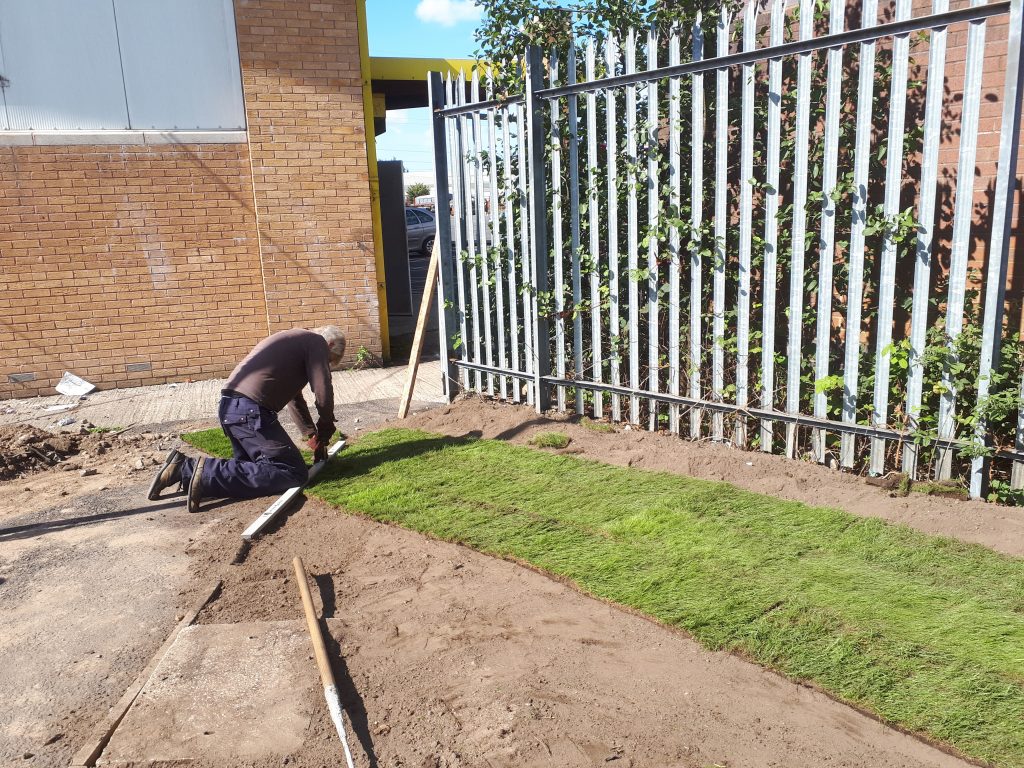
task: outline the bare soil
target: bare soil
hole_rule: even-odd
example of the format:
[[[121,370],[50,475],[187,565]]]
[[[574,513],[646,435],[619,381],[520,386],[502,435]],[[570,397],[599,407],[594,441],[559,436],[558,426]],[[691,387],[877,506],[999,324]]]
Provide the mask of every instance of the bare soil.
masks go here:
[[[19,515],[71,502],[76,496],[105,490],[134,481],[151,479],[152,471],[161,464],[168,451],[177,444],[176,435],[165,432],[138,431],[110,434],[88,432],[88,426],[78,426],[72,431],[51,432],[25,424],[0,427],[0,516],[0,520],[9,515]]]
[[[14,477],[0,482],[0,675],[4,704],[0,711],[0,766],[64,767],[145,666],[201,590],[191,582],[188,566],[195,548],[224,512],[231,511],[247,524],[270,502],[266,499],[241,508],[214,501],[199,516],[186,513],[182,496],[167,493],[155,503],[146,500],[146,491],[156,469],[181,432],[215,426],[215,419],[136,426],[120,435],[90,433],[80,421],[65,431],[50,432],[22,423],[5,425],[0,432],[0,454],[21,455],[21,446],[33,444],[51,458],[20,466]],[[374,427],[398,407],[388,400],[338,406],[339,427],[351,434]]]
[[[199,622],[212,624],[297,619],[303,616],[290,560],[302,555],[313,581],[314,598],[333,636],[332,653],[358,766],[465,768],[472,766],[634,766],[704,768],[711,766],[961,766],[965,763],[825,696],[729,654],[708,652],[683,634],[594,599],[528,568],[344,513],[312,499],[256,544],[241,565],[224,566],[237,548],[240,529],[260,508],[228,507],[193,554],[196,582],[222,577],[224,590],[200,615]],[[245,764],[312,766],[339,765],[340,748],[318,691],[309,703],[313,712],[303,749]],[[198,759],[197,765],[236,765]]]
[[[1013,556],[1024,556],[1024,508],[915,493],[900,497],[895,491],[869,484],[863,477],[803,461],[706,442],[692,442],[667,433],[654,433],[615,426],[612,432],[597,431],[569,415],[551,413],[541,417],[530,407],[500,403],[468,396],[451,405],[415,415],[406,421],[407,426],[454,436],[473,435],[527,445],[540,433],[558,431],[570,437],[570,444],[559,451],[612,464],[667,472],[729,483],[748,490],[814,505],[841,509],[860,516],[880,518],[928,533],[976,543]]]
[[[415,768],[554,766],[962,766],[967,763],[824,696],[729,654],[707,652],[684,635],[597,600],[524,567],[344,513],[312,499],[292,511],[259,540],[240,565],[231,565],[243,530],[270,502],[209,503],[199,515],[187,515],[178,496],[150,504],[143,497],[151,473],[173,440],[168,424],[133,436],[100,455],[88,445],[70,458],[98,471],[87,477],[53,468],[0,484],[0,610],[0,688],[9,694],[0,726],[0,765],[64,765],[139,672],[182,614],[214,577],[224,580],[224,589],[198,618],[206,624],[293,620],[303,617],[290,559],[301,554],[314,581],[313,594],[332,636],[331,649],[358,765]],[[601,434],[558,417],[540,419],[529,409],[469,399],[401,421],[401,425],[455,435],[475,434],[525,443],[539,431],[563,431],[572,439],[565,451],[613,463],[722,479],[759,491],[881,517],[1021,555],[1022,519],[1017,510],[930,497],[896,499],[856,478],[797,462],[645,433]],[[342,764],[338,740],[316,686],[307,707],[312,713],[301,750],[234,763],[196,753],[195,766],[332,766]],[[353,409],[338,423],[346,431],[370,429],[384,416]]]

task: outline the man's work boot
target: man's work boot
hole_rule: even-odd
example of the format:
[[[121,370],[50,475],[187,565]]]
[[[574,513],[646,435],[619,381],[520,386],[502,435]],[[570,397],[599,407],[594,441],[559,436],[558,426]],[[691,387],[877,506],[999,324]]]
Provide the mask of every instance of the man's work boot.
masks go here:
[[[148,499],[152,501],[157,500],[164,489],[179,484],[181,480],[181,466],[185,456],[176,449],[172,449],[167,456],[163,465],[154,478],[148,492]]]
[[[199,511],[200,504],[202,500],[201,479],[206,459],[204,457],[198,459],[195,466],[194,471],[189,484],[187,496],[187,511],[190,513],[195,513]]]

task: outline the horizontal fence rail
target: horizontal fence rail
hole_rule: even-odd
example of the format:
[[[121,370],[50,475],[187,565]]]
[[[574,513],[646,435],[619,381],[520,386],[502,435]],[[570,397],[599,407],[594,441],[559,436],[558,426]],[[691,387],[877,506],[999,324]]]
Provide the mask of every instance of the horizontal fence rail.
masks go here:
[[[929,15],[912,16],[913,0],[867,0],[850,7],[842,0],[767,3],[706,10],[687,23],[618,35],[607,34],[525,52],[523,92],[502,98],[485,72],[431,75],[437,190],[440,209],[442,349],[449,384],[497,398],[576,413],[880,475],[892,471],[963,484],[974,498],[1024,499],[1024,384],[1019,319],[1006,311],[1008,274],[1012,242],[1024,243],[1014,211],[1021,114],[1022,0],[979,1],[950,11],[948,0],[933,0]]]

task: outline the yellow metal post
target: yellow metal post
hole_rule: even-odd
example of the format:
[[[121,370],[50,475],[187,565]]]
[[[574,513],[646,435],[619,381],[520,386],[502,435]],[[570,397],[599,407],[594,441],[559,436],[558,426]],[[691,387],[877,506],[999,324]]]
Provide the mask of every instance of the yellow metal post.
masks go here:
[[[379,193],[379,183],[375,143],[374,110],[372,87],[372,73],[368,45],[368,36],[365,0],[355,0],[356,4],[359,39],[360,63],[360,72],[363,100],[363,107],[366,154],[371,204],[372,227],[377,283],[377,288],[382,355],[384,360],[390,360],[390,348],[381,216]]]

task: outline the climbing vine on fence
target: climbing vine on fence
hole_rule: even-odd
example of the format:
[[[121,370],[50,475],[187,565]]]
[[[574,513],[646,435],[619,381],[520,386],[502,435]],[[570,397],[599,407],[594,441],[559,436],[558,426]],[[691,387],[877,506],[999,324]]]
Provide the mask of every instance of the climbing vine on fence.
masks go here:
[[[835,187],[830,194],[835,225],[834,248],[825,252],[818,236],[826,210],[822,179],[826,165],[827,51],[811,52],[805,241],[800,273],[793,271],[794,169],[797,151],[798,65],[795,57],[783,58],[779,93],[769,94],[767,62],[754,64],[753,177],[742,179],[740,156],[743,68],[728,69],[727,222],[717,228],[714,218],[717,177],[715,117],[719,109],[715,72],[705,73],[700,84],[706,131],[692,136],[693,80],[682,77],[676,108],[681,118],[679,205],[672,205],[669,81],[658,81],[656,118],[652,121],[643,85],[637,88],[637,113],[626,115],[623,87],[616,89],[615,145],[606,144],[609,113],[604,92],[594,102],[595,115],[588,115],[588,99],[578,98],[579,249],[571,252],[569,104],[566,98],[550,101],[557,132],[546,144],[547,159],[556,147],[561,155],[559,175],[548,169],[546,199],[562,195],[559,222],[550,208],[542,213],[551,232],[558,226],[564,248],[551,258],[550,290],[536,296],[539,311],[562,329],[568,375],[575,369],[572,325],[581,322],[589,339],[592,313],[599,310],[600,355],[590,343],[580,348],[582,370],[607,382],[614,366],[625,370],[631,332],[638,343],[641,387],[668,388],[671,244],[677,236],[681,279],[678,302],[682,382],[696,373],[703,398],[734,403],[743,365],[751,408],[780,409],[787,400],[788,378],[777,373],[771,393],[760,392],[767,243],[766,201],[772,193],[779,197],[775,258],[778,296],[786,297],[795,283],[802,294],[798,412],[812,413],[815,396],[826,396],[826,418],[839,419],[845,390],[856,392],[856,421],[872,425],[881,260],[886,240],[896,247],[897,280],[892,342],[883,351],[890,363],[886,426],[910,436],[922,467],[935,460],[939,402],[947,386],[956,389],[956,434],[968,438],[983,418],[992,441],[959,451],[960,466],[978,452],[993,453],[1014,444],[1023,351],[1014,329],[1003,328],[1001,363],[991,377],[988,398],[976,402],[982,325],[978,275],[969,276],[962,332],[953,339],[944,331],[949,276],[941,269],[943,242],[938,238],[929,296],[927,344],[920,355],[912,354],[908,327],[914,298],[910,286],[919,230],[952,218],[954,178],[942,179],[935,222],[917,222],[928,36],[912,37],[898,211],[887,217],[882,199],[889,162],[887,132],[894,64],[892,40],[876,45],[871,105],[857,103],[861,48],[855,45],[843,48]],[[482,0],[484,16],[477,33],[480,58],[494,64],[488,86],[497,98],[523,93],[523,52],[527,45],[542,45],[564,84],[572,46],[580,80],[588,39],[597,43],[596,78],[621,74],[629,30],[654,25],[658,63],[666,64],[670,33],[680,34],[684,62],[693,50],[695,23],[703,30],[704,57],[716,51],[719,14],[729,14],[729,50],[738,50],[744,29],[739,6],[668,2],[641,4],[608,0],[554,9],[526,0]],[[496,240],[462,249],[461,267],[492,292],[501,291],[508,269],[521,273],[524,257],[516,238],[527,208],[519,181],[527,165],[516,149],[492,156],[485,142],[458,157],[468,173],[482,172],[497,189],[498,205],[512,207],[512,233],[501,216]],[[859,327],[846,328],[850,287],[851,210],[858,195],[854,167],[856,121],[848,117],[869,108],[873,119],[867,175],[862,298]],[[741,223],[738,208],[745,182],[751,193],[749,332],[739,337]],[[789,302],[780,297],[774,308],[774,345],[766,358],[783,367],[789,353]],[[816,375],[818,309],[824,296],[831,297],[828,375]],[[768,110],[776,98],[780,120],[778,189],[769,184]],[[652,243],[657,249],[657,325],[649,323],[646,288],[652,275],[645,256]],[[850,332],[861,340],[860,368],[855,383],[845,381],[844,348]],[[913,368],[920,367],[926,387],[919,411],[907,413],[907,387]],[[739,430],[740,420],[728,419],[723,438],[758,448],[763,432]],[[632,195],[636,209],[637,267],[630,269],[627,210]],[[815,35],[828,34],[829,4],[820,0],[813,4]],[[577,259],[584,288],[575,300],[568,276],[557,289],[554,272],[567,276]],[[644,403],[640,422],[668,425],[668,410]],[[638,327],[631,330],[626,309],[631,282],[639,288]],[[694,153],[701,152],[701,199],[690,195]],[[1002,468],[994,474],[993,492],[1004,500],[1014,500]],[[476,239],[476,216],[491,216],[476,199],[463,212]],[[798,38],[799,8],[787,10],[784,39]],[[585,150],[588,118],[599,128],[596,158]],[[513,138],[525,131],[508,110],[497,113],[497,131],[507,119]],[[615,37],[620,52],[610,69],[603,53],[610,35]],[[690,268],[701,262],[700,296],[691,296]],[[699,323],[700,358],[692,362],[687,346]],[[887,442],[887,466],[896,466],[902,443]],[[591,205],[597,205],[597,252],[591,252]],[[768,45],[768,23],[757,16],[757,45]],[[833,264],[831,285],[818,285],[823,259]],[[870,441],[857,442],[856,467],[865,467]],[[650,366],[646,350],[652,333],[657,333],[657,365]],[[799,430],[799,452],[811,453],[811,429]],[[724,295],[717,298],[711,274],[724,269]],[[958,132],[955,114],[943,119],[947,140]],[[847,29],[860,25],[859,8],[848,11]],[[525,342],[527,330],[521,313],[518,328],[507,329]],[[721,380],[716,386],[712,357],[723,360]],[[609,168],[614,168],[615,200],[608,200]],[[838,451],[839,435],[829,432],[826,450]],[[637,68],[644,68],[644,44],[636,42]],[[598,399],[587,389],[584,408],[593,409]],[[595,270],[599,278],[596,297],[587,287]],[[783,424],[774,422],[772,439],[782,439]],[[616,226],[608,224],[611,203],[618,211]],[[506,251],[510,233],[514,242],[512,262]],[[616,395],[603,397],[603,416]],[[531,292],[531,285],[518,282],[518,293]],[[497,322],[494,301],[485,310]],[[891,19],[895,10],[887,6],[881,17]],[[694,204],[704,212],[695,222]]]

